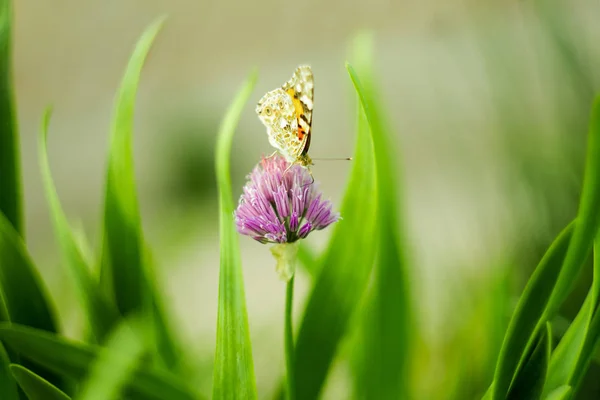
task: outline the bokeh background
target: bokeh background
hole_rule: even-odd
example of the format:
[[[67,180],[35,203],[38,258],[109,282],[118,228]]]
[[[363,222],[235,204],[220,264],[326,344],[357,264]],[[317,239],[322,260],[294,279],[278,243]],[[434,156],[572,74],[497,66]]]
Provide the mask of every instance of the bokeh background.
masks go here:
[[[54,104],[49,144],[51,167],[64,208],[94,252],[98,242],[104,171],[113,98],[133,46],[143,29],[160,14],[170,15],[152,50],[142,75],[136,110],[135,151],[137,182],[145,231],[159,266],[160,284],[180,333],[197,359],[198,383],[210,392],[217,309],[218,281],[218,221],[212,150],[218,124],[239,85],[252,67],[259,67],[259,81],[252,100],[288,80],[297,64],[312,64],[316,87],[311,156],[316,157],[345,157],[351,155],[354,143],[355,101],[344,66],[353,38],[360,32],[372,32],[375,45],[374,61],[385,108],[394,131],[397,160],[404,186],[404,207],[413,268],[411,279],[421,334],[413,382],[418,399],[443,399],[454,390],[463,398],[479,398],[489,383],[506,324],[529,274],[557,232],[575,215],[581,182],[589,111],[594,94],[600,89],[600,3],[594,0],[498,1],[295,1],[217,2],[182,0],[107,1],[15,1],[14,72],[23,161],[28,241],[70,336],[80,336],[82,311],[62,270],[42,189],[37,158],[37,130],[44,107]],[[271,398],[284,368],[282,325],[285,287],[274,272],[274,263],[266,247],[243,237],[241,241],[247,301],[258,388],[261,397]],[[232,172],[235,195],[239,195],[245,176],[261,156],[272,151],[251,103],[245,111],[234,142]],[[350,162],[321,161],[312,169],[325,194],[337,205],[345,187]],[[350,373],[343,346],[322,398],[343,399],[348,396]],[[576,311],[590,282],[584,276],[555,325],[564,328]],[[581,398],[600,398],[600,367],[593,363]],[[311,279],[300,271],[296,303],[299,318]],[[319,231],[308,239],[316,251],[325,245],[329,233]]]

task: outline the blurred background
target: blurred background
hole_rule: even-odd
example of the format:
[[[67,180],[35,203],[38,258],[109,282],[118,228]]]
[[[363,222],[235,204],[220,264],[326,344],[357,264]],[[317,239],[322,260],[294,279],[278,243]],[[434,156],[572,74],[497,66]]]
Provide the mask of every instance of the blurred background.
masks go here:
[[[160,283],[181,335],[199,361],[196,366],[205,393],[210,391],[214,351],[218,285],[218,222],[212,151],[218,124],[238,87],[252,67],[259,67],[259,83],[241,121],[233,151],[232,177],[235,197],[240,194],[245,177],[262,154],[271,154],[264,128],[254,113],[254,100],[288,80],[297,65],[307,63],[313,66],[316,88],[311,153],[313,157],[347,157],[353,152],[355,101],[344,66],[353,39],[358,32],[373,32],[376,72],[395,140],[398,167],[403,180],[413,288],[421,332],[413,387],[422,399],[479,398],[489,383],[507,322],[529,274],[555,235],[575,214],[581,182],[589,111],[593,97],[600,87],[600,3],[592,0],[502,1],[319,1],[287,2],[262,0],[256,2],[168,0],[82,2],[71,0],[49,2],[15,1],[14,71],[23,160],[28,242],[55,301],[67,334],[78,338],[81,329],[80,308],[61,267],[41,183],[37,155],[37,131],[42,112],[49,103],[55,106],[49,141],[50,163],[64,208],[93,251],[97,248],[108,135],[114,96],[134,44],[145,27],[162,13],[170,15],[152,50],[142,75],[136,111],[135,158],[144,229],[160,268]],[[274,263],[267,248],[243,236],[241,244],[256,375],[261,398],[272,397],[283,370],[282,320],[285,288],[274,272]],[[339,205],[350,166],[349,162],[320,162],[312,169],[325,194]],[[349,361],[343,348],[322,398],[345,399],[350,385]],[[579,307],[590,282],[584,277],[556,324],[564,328]],[[600,367],[593,363],[581,398],[600,398]],[[311,280],[300,272],[296,303],[299,318]],[[308,238],[316,250],[325,247],[329,232],[319,232]]]

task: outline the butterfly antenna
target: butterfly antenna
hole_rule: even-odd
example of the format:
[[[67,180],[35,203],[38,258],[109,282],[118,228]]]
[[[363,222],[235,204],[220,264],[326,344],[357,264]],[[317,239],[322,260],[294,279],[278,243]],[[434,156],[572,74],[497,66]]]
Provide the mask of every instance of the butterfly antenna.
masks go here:
[[[313,158],[313,160],[324,161],[351,161],[352,159],[352,157],[347,157],[345,158]]]
[[[314,177],[311,170],[309,169],[308,168],[309,175],[310,173],[311,181],[311,182],[307,184],[301,186],[303,187],[312,185],[315,181]]]

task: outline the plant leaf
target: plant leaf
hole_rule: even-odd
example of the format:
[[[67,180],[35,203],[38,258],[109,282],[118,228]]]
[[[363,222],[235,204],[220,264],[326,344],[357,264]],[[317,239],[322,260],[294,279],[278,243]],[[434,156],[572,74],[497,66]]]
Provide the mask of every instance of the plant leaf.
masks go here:
[[[594,102],[591,113],[585,173],[580,204],[571,239],[562,263],[555,268],[549,268],[550,272],[541,280],[536,277],[537,269],[527,286],[513,317],[514,320],[522,306],[526,308],[528,321],[520,320],[520,332],[513,331],[510,326],[502,348],[496,370],[494,379],[496,383],[493,399],[502,399],[512,380],[512,374],[523,361],[524,350],[531,346],[533,335],[540,330],[545,322],[553,318],[568,295],[580,273],[600,225],[600,210],[597,206],[600,202],[600,95]],[[542,290],[537,297],[526,296],[531,284],[539,286]],[[528,334],[528,340],[522,339]],[[525,305],[530,301],[533,305]],[[548,289],[552,289],[548,296]],[[514,341],[509,344],[507,340]]]
[[[154,277],[153,265],[148,265],[149,260],[148,256],[149,248],[144,240],[136,192],[132,150],[133,117],[136,93],[142,68],[153,41],[164,23],[165,17],[161,17],[147,28],[137,43],[124,75],[116,102],[111,135],[111,141],[106,182],[106,192],[104,214],[104,241],[101,264],[102,268],[101,280],[108,281],[118,308],[123,315],[133,312],[145,310],[153,317],[157,352],[160,363],[169,368],[176,368],[179,363],[179,353],[169,329],[166,325],[166,318],[163,313],[162,304],[156,285],[151,281]]]
[[[19,400],[19,394],[17,389],[17,385],[10,370],[10,361],[5,349],[3,345],[0,342],[0,392],[4,400]]]
[[[522,355],[528,346],[529,340],[534,333],[538,321],[545,307],[563,262],[575,224],[571,222],[558,236],[551,245],[534,271],[526,286],[513,314],[504,338],[496,366],[492,399],[504,399],[512,382],[514,374],[518,367]]]
[[[242,111],[248,100],[257,80],[257,73],[252,72],[242,87],[227,112],[222,122],[216,144],[216,174],[219,193],[220,237],[220,266],[216,350],[213,378],[213,399],[229,399],[234,398],[253,399],[257,397],[251,346],[248,323],[238,238],[232,216],[234,211],[230,175],[230,156],[233,137]]]
[[[600,96],[597,96],[592,107],[588,137],[585,173],[576,225],[564,262],[559,274],[556,285],[548,302],[547,308],[544,313],[544,319],[548,320],[555,316],[564,301],[571,291],[580,273],[600,226],[600,184]]]
[[[148,349],[149,341],[147,328],[141,319],[131,317],[123,321],[109,337],[106,346],[102,348],[90,369],[90,373],[79,394],[78,399],[83,400],[105,400],[118,398],[124,385],[130,379],[144,352]]]
[[[53,332],[57,331],[53,310],[51,308],[45,288],[33,264],[21,237],[14,229],[11,223],[0,212],[0,297],[5,306],[0,306],[0,315],[13,322]],[[29,368],[46,379],[59,386],[62,385],[51,372],[41,368],[24,364]],[[12,361],[18,361],[18,354],[14,354],[8,350]]]
[[[369,374],[365,380],[364,395],[368,399],[408,398],[409,377],[409,367],[412,357],[411,330],[417,326],[413,321],[408,279],[409,273],[405,253],[403,235],[398,226],[404,226],[398,213],[401,197],[397,192],[399,186],[393,172],[398,170],[398,165],[394,165],[390,152],[394,146],[390,144],[389,130],[385,124],[379,108],[375,100],[380,97],[375,93],[372,76],[366,75],[364,86],[354,69],[347,63],[347,68],[359,98],[370,128],[375,158],[377,197],[377,234],[378,248],[374,272],[374,283],[368,310],[371,321],[367,328],[366,341],[365,345],[368,352],[367,366],[364,371]]]
[[[571,386],[565,385],[559,387],[554,390],[546,397],[545,396],[545,400],[566,400],[570,398],[572,391],[572,390]]]
[[[144,265],[148,284],[148,289],[151,296],[151,315],[153,323],[154,341],[155,351],[160,357],[164,366],[169,370],[181,372],[182,355],[165,309],[160,290],[157,284],[155,273],[156,269],[150,248],[146,244],[144,256],[145,255]]]
[[[589,330],[589,325],[592,319],[593,308],[594,304],[592,301],[594,289],[591,289],[580,310],[562,338],[553,353],[549,366],[549,371],[544,390],[543,397],[556,390],[556,389],[572,382],[572,376],[580,358],[587,356],[582,352]],[[595,251],[594,256],[594,263],[597,263]],[[594,282],[597,280],[595,273]]]
[[[164,16],[148,27],[137,43],[124,75],[116,101],[110,141],[110,149],[106,179],[106,188],[104,208],[104,224],[101,278],[109,281],[119,311],[124,315],[141,310],[149,304],[146,290],[146,279],[143,266],[143,242],[139,210],[135,188],[135,179],[132,150],[133,112],[139,79],[143,65],[154,39],[164,23]]]
[[[20,159],[20,149],[14,99],[12,73],[12,54],[11,50],[12,32],[12,8],[10,0],[0,0],[0,7],[0,141],[0,214],[4,214],[9,222],[20,235],[24,237],[24,230],[22,196],[23,191],[21,182]]]
[[[568,367],[569,376],[563,383],[572,387],[574,395],[577,393],[584,378],[600,341],[600,314],[599,310],[600,302],[600,236],[598,236],[594,244],[594,276],[592,285],[585,303],[582,306],[578,314],[565,335],[564,340],[572,329],[576,332],[573,336],[583,337],[583,341],[578,342],[579,345],[573,353],[578,357],[572,357],[569,364],[565,359],[566,366],[560,366],[563,368]],[[585,323],[578,322],[578,320]]]
[[[541,396],[546,376],[551,350],[551,331],[550,324],[547,324],[545,329],[541,331],[537,341],[530,354],[527,358],[522,368],[518,371],[506,399],[514,400],[521,399],[539,399]]]
[[[11,364],[10,369],[14,378],[27,396],[29,400],[69,400],[70,397],[46,380],[23,366],[15,364]]]
[[[46,193],[50,208],[50,214],[61,249],[65,266],[74,283],[79,299],[85,310],[85,315],[97,341],[101,342],[119,318],[118,312],[115,307],[105,296],[86,262],[62,208],[51,175],[47,152],[47,131],[52,109],[48,108],[44,116],[39,139],[39,151],[40,165]]]
[[[296,399],[313,399],[318,397],[324,383],[340,342],[346,332],[349,322],[359,303],[366,288],[374,260],[375,242],[372,238],[375,230],[375,213],[376,199],[373,195],[375,187],[373,148],[369,130],[362,108],[358,105],[357,137],[350,175],[341,208],[341,214],[344,219],[337,223],[327,248],[318,265],[316,279],[305,309],[296,344]],[[360,64],[365,70],[369,68],[368,64],[369,50],[356,55],[361,59]]]
[[[56,326],[46,291],[29,255],[22,239],[7,219],[0,213],[0,282],[2,289],[2,294],[10,320],[13,322],[54,332],[56,331]]]
[[[0,340],[18,351],[22,356],[63,376],[78,380],[83,378],[100,351],[100,347],[71,341],[48,332],[14,324],[0,323]],[[145,366],[139,366],[132,377],[127,383],[128,392],[149,399],[156,399],[191,400],[199,398],[186,384],[168,372]]]
[[[560,341],[557,347],[553,353],[549,367],[549,373],[544,391],[544,395],[549,395],[549,393],[569,382],[572,373],[577,360],[581,356],[581,352],[588,330],[588,324],[590,321],[591,307],[591,297],[588,296],[577,315]]]

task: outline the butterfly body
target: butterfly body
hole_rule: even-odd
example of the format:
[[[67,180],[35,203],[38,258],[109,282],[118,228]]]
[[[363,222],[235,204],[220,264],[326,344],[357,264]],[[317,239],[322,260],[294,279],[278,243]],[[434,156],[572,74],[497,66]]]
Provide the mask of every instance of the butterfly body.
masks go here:
[[[305,167],[312,165],[312,159],[307,155],[310,144],[314,86],[312,70],[309,66],[300,66],[295,71],[291,79],[282,86],[265,94],[258,103],[256,110],[259,118],[266,127],[270,144],[274,147],[292,164],[299,164]]]

